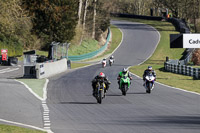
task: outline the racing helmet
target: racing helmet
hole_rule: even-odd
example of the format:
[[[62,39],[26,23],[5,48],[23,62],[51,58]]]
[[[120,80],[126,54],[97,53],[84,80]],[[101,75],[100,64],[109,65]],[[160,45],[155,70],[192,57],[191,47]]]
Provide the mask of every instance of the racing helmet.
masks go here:
[[[102,78],[106,77],[104,76],[106,75],[102,72],[100,72],[98,76]]]
[[[152,71],[150,70],[152,70],[152,66],[148,66],[148,70]]]
[[[125,68],[123,68],[122,71],[124,74],[127,73],[128,70]]]

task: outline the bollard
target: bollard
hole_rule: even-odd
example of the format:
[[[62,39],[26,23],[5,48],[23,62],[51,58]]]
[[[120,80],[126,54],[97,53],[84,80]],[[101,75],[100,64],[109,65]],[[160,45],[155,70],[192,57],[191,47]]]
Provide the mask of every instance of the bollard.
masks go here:
[[[67,65],[70,70],[71,68],[71,60],[67,60]]]
[[[166,62],[170,61],[169,60],[169,57],[166,57]]]

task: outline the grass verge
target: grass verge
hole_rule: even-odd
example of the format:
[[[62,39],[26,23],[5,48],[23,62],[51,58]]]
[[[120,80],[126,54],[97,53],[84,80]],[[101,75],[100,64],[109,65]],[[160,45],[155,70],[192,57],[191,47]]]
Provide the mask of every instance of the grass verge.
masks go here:
[[[97,50],[101,47],[98,45],[98,41],[97,41],[93,39],[89,39],[87,40],[83,40],[82,44],[80,45],[70,45],[69,51],[68,49],[69,56],[80,55],[92,52]]]
[[[108,45],[108,49],[102,54],[91,59],[86,60],[82,61],[80,61],[84,63],[80,63],[72,62],[72,66],[71,67],[72,69],[85,66],[90,65],[86,63],[83,62],[94,61],[98,61],[105,57],[109,56],[119,45],[122,39],[122,34],[121,32],[116,26],[112,25],[110,27],[112,34],[113,38],[112,36],[112,42]]]
[[[16,126],[12,126],[8,125],[0,124],[0,133],[45,133],[47,132],[36,130],[30,129],[18,127]]]
[[[43,88],[46,81],[46,79],[17,79],[17,80],[22,82],[26,84],[29,88],[31,88],[33,92],[37,94],[39,97],[43,98]]]
[[[158,21],[141,20],[135,19],[124,19],[126,20],[134,22],[138,22],[147,24],[152,26],[157,29],[160,33],[161,36],[159,44],[157,47],[157,48],[153,54],[147,61],[142,64],[137,66],[133,66],[130,68],[130,72],[131,72],[141,77],[142,77],[143,73],[143,72],[149,65],[153,67],[156,72],[157,76],[157,81],[164,84],[175,87],[184,89],[186,90],[195,92],[200,93],[200,88],[199,83],[200,85],[200,80],[193,80],[193,77],[176,74],[164,71],[164,62],[167,56],[171,59],[180,59],[184,50],[185,49],[170,49],[170,40],[169,35],[172,34],[176,34],[179,32],[176,32],[174,27],[171,23]]]

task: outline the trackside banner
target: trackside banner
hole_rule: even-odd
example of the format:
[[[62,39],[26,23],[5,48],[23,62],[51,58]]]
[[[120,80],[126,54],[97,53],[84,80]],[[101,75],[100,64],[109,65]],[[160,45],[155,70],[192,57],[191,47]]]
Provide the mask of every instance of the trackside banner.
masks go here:
[[[200,34],[183,34],[183,48],[200,48]]]

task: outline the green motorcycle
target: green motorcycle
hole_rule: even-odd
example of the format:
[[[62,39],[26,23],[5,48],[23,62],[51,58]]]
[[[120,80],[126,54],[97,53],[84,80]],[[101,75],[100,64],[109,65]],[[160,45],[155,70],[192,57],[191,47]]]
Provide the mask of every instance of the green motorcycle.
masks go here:
[[[126,96],[126,92],[127,92],[130,86],[130,78],[128,76],[124,75],[124,77],[123,75],[121,79],[120,77],[120,88],[122,92],[122,95]]]

